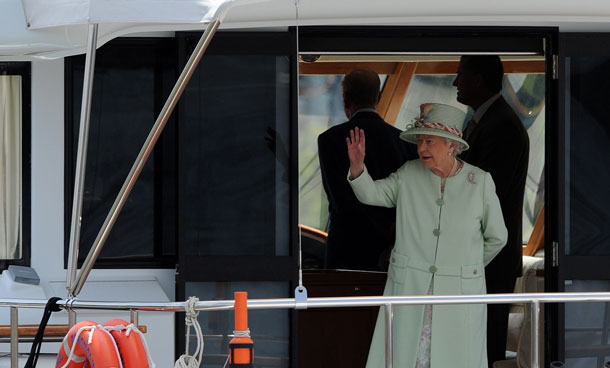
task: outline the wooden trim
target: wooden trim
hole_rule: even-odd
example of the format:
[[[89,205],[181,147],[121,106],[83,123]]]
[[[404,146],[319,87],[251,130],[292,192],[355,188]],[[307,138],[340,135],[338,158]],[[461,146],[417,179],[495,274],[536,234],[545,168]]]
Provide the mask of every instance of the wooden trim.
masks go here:
[[[527,60],[525,61],[504,61],[503,64],[505,74],[519,74],[523,73],[532,74],[541,74],[545,73],[545,60]],[[451,75],[455,75],[457,69],[458,61],[425,61],[419,63],[417,68],[414,74]]]
[[[314,75],[318,74],[325,75],[343,75],[356,68],[368,68],[373,70],[380,74],[388,75],[394,72],[397,64],[407,64],[405,63],[418,64],[414,74],[443,75],[455,75],[457,69],[458,61],[420,61],[418,62],[320,62],[308,63],[304,62],[300,62],[300,74],[305,75],[309,74]],[[505,74],[521,73],[536,74],[541,74],[545,73],[545,60],[510,61],[503,61],[504,70]]]
[[[544,205],[540,211],[535,223],[534,228],[526,247],[523,250],[523,255],[528,256],[534,256],[539,250],[544,249]]]
[[[301,230],[301,235],[315,240],[325,244],[327,239],[328,234],[325,232],[315,228],[306,225],[300,224],[299,223],[299,227]]]
[[[344,75],[353,69],[366,68],[370,69],[380,74],[384,75],[391,74],[395,69],[397,62],[316,62],[313,63],[301,62],[299,64],[299,73],[302,75],[306,75],[310,74],[314,75],[318,74],[325,75]]]
[[[65,336],[68,332],[70,328],[67,324],[51,324],[46,327],[44,332],[44,336]],[[18,326],[18,336],[24,337],[35,336],[37,333],[39,325],[35,324],[23,324]],[[0,325],[0,337],[10,337],[10,325]],[[138,330],[143,333],[147,333],[147,325],[138,325]]]
[[[403,101],[408,89],[413,76],[418,64],[417,62],[404,62],[396,64],[396,68],[392,74],[388,76],[381,95],[377,110],[381,117],[389,123],[394,125],[402,106]]]

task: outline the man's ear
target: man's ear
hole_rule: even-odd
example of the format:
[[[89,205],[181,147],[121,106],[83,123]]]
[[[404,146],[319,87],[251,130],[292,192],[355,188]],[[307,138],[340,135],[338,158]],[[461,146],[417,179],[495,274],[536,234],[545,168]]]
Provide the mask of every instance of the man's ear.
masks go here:
[[[475,73],[474,80],[477,88],[486,88],[485,82],[482,74],[478,73],[476,75]]]

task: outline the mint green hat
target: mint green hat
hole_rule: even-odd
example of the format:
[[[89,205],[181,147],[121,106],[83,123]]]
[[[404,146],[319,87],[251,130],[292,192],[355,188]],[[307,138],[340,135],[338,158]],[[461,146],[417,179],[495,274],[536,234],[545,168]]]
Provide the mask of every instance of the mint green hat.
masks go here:
[[[459,109],[449,105],[437,103],[425,103],[420,106],[420,117],[416,118],[414,124],[409,124],[404,131],[400,134],[400,138],[411,143],[417,144],[417,135],[421,134],[438,136],[450,139],[460,143],[464,146],[463,151],[467,150],[469,147],[468,143],[462,138],[462,132],[460,128],[465,120],[466,113]]]

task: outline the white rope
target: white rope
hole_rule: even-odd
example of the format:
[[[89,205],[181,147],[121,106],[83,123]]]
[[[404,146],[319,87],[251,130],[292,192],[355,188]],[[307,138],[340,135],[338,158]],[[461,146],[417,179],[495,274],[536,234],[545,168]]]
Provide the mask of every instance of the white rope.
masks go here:
[[[126,326],[121,324],[122,325],[110,326],[103,326],[104,330],[109,331],[120,331],[125,330],[125,336],[128,337],[132,331],[136,332],[139,336],[145,351],[148,363],[148,368],[156,368],[156,365],[153,360],[145,338],[143,333],[132,323],[131,323]]]
[[[116,353],[119,363],[120,368],[124,368],[123,367],[122,361],[118,346],[112,335],[106,330],[105,330],[103,326],[99,325],[95,326],[92,327],[99,327],[101,331],[102,331],[108,335],[112,343]],[[89,343],[91,343],[92,335],[93,335],[93,331],[92,331],[89,338]],[[89,365],[92,366],[92,364]]]
[[[81,357],[74,354],[74,351],[77,345],[78,339],[82,331],[87,330],[85,329],[90,329],[94,326],[82,326],[77,332],[73,341],[72,348],[71,347],[66,363],[60,368],[66,368],[70,362],[75,357],[80,359]],[[65,338],[67,342],[68,340],[68,336],[67,334]],[[65,350],[65,346],[64,344],[64,348]]]
[[[109,335],[119,361],[120,368],[124,368],[123,367],[118,348],[113,338],[108,331],[104,330],[104,328],[100,325],[91,325],[89,326],[84,326],[79,329],[76,334],[66,362],[61,368],[66,368],[70,362],[70,361],[74,360],[76,362],[82,362],[81,357],[74,354],[74,351],[76,347],[81,333],[86,330],[90,330],[89,338],[88,339],[87,344],[91,344],[92,342],[93,335],[96,329],[101,328],[99,329]],[[68,336],[65,337],[68,339]],[[64,347],[65,350],[65,344]]]
[[[185,312],[186,310],[185,325],[187,326],[186,337],[186,343],[185,354],[181,355],[179,359],[175,363],[174,368],[199,368],[201,363],[204,345],[202,330],[197,319],[199,312],[195,310],[195,303],[200,300],[196,297],[191,296],[185,303]],[[190,329],[192,325],[194,329],[197,337],[197,346],[193,355],[194,356],[189,355],[189,351]]]
[[[235,330],[233,331],[234,337],[250,337],[250,330],[248,329],[244,331],[242,330]]]

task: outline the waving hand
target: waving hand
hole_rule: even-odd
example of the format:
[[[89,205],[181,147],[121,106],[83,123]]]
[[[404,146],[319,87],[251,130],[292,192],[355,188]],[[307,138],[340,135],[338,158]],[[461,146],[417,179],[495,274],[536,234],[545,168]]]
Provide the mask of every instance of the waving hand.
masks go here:
[[[354,179],[360,176],[364,169],[365,147],[365,135],[364,130],[357,128],[350,130],[350,137],[346,138],[349,159],[350,161],[350,176]]]

